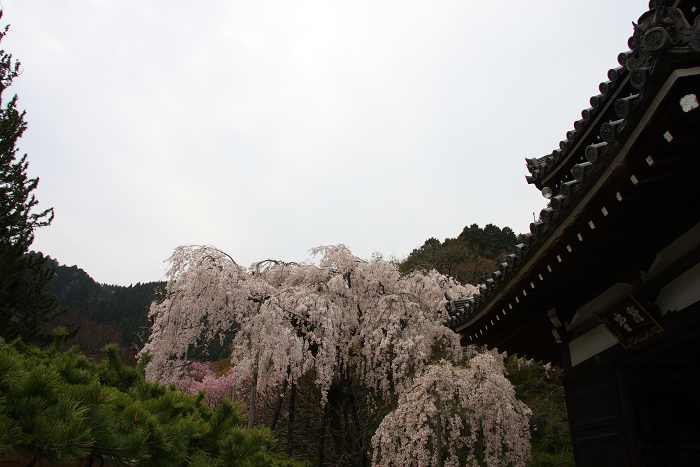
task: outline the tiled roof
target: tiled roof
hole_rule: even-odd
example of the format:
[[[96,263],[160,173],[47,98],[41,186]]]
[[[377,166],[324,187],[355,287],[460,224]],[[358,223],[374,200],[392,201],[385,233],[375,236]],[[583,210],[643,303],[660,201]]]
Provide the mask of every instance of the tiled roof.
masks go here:
[[[696,13],[696,7],[691,5],[667,7],[663,1],[650,1],[650,10],[642,15],[634,26],[634,33],[628,42],[629,50],[618,55],[619,67],[608,70],[607,80],[599,84],[600,93],[590,98],[591,107],[583,110],[580,119],[574,122],[574,126],[551,154],[538,158],[526,159],[528,171],[527,181],[536,186],[549,201],[516,249],[484,283],[477,286],[478,291],[470,297],[454,299],[446,293],[447,302],[446,307],[451,317],[442,324],[459,331],[470,325],[496,293],[507,288],[523,266],[568,216],[573,206],[578,205],[621,149],[622,143],[636,127],[659,89],[651,93],[644,92],[649,83],[657,83],[668,75],[669,63],[700,59],[700,17]],[[523,290],[521,298],[526,300],[527,290]],[[501,315],[495,315],[490,321],[499,320]],[[687,17],[695,18],[691,25]]]

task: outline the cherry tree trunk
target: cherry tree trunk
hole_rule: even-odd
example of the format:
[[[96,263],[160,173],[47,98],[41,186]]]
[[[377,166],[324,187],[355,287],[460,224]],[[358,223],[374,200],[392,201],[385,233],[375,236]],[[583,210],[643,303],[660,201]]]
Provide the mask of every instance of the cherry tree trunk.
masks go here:
[[[355,402],[354,397],[351,401],[351,407],[353,420],[358,437],[358,447],[361,457],[361,467],[368,467],[367,458],[365,454],[365,449],[363,440],[362,435],[361,426],[359,416]]]
[[[321,426],[319,440],[319,460],[318,467],[323,467],[324,463],[325,451],[325,447],[326,441],[325,443],[326,432],[327,418],[328,406],[326,405],[322,411],[321,422]]]
[[[279,394],[272,420],[270,428],[273,432],[275,430],[279,417],[283,403],[291,372],[291,367],[292,366],[288,365],[286,378],[283,382],[282,387]]]
[[[436,445],[437,467],[443,467],[442,450],[442,429],[441,410],[442,410],[440,397],[439,394],[436,394],[436,404],[437,408],[436,419]]]
[[[250,402],[248,414],[248,429],[252,429],[254,425],[255,414],[255,410],[257,394],[258,371],[259,359],[259,353],[256,353],[255,362],[254,362],[252,378],[251,387]]]
[[[342,410],[344,421],[346,436],[346,442],[348,450],[349,458],[352,466],[356,465],[355,459],[354,444],[352,437],[350,421],[349,420],[348,408],[347,403],[342,403]],[[352,399],[350,399],[351,404]]]
[[[288,429],[287,450],[287,455],[292,456],[293,440],[293,432],[295,417],[295,407],[296,387],[296,383],[292,383],[290,398],[289,411]]]

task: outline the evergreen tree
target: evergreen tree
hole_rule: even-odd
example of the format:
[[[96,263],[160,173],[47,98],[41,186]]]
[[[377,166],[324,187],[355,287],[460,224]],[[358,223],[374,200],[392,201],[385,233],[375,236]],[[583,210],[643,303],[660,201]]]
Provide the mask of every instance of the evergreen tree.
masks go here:
[[[53,218],[53,208],[37,213],[32,211],[38,202],[32,192],[36,189],[39,179],[27,177],[27,155],[18,158],[17,142],[26,129],[25,113],[17,111],[17,95],[3,107],[3,93],[21,72],[20,63],[12,60],[12,56],[0,49],[0,335],[9,340],[21,337],[28,342],[47,342],[50,338],[40,332],[40,324],[53,318],[58,314],[55,298],[44,293],[44,287],[54,273],[45,267],[46,259],[41,255],[27,255],[29,248],[33,241],[35,228],[49,225]],[[7,32],[8,26],[0,32],[0,42]]]
[[[56,328],[53,347],[46,350],[26,345],[20,338],[7,345],[0,336],[0,427],[0,465],[50,465],[61,466],[90,465],[111,465],[223,467],[236,466],[260,467],[270,465],[301,467],[298,463],[282,456],[267,457],[263,454],[264,446],[274,441],[269,431],[263,428],[248,430],[244,428],[245,418],[238,405],[225,398],[215,411],[201,402],[206,395],[190,396],[145,380],[142,372],[149,358],[142,359],[139,367],[126,367],[121,364],[116,346],[105,346],[106,360],[98,364],[88,361],[75,346],[65,354],[59,351],[68,335],[64,328]]]

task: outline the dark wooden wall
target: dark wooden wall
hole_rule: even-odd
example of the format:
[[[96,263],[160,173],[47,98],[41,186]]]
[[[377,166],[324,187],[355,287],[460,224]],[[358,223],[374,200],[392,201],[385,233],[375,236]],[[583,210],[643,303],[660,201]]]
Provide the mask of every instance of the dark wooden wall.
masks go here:
[[[696,304],[683,311],[669,314],[661,320],[666,331],[646,342],[627,350],[618,345],[576,366],[565,371],[565,386],[571,431],[577,467],[605,467],[700,466],[700,337],[700,304]]]

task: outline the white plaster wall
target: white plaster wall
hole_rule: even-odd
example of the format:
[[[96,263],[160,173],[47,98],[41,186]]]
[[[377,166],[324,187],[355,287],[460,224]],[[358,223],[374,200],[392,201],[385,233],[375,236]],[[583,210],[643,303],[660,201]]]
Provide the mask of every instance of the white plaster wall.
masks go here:
[[[669,312],[681,310],[686,307],[700,300],[700,264],[697,264],[683,274],[661,289],[660,293],[655,303],[660,307],[662,315]]]
[[[570,355],[572,367],[611,347],[619,342],[602,324],[587,333],[573,340],[569,344]]]

